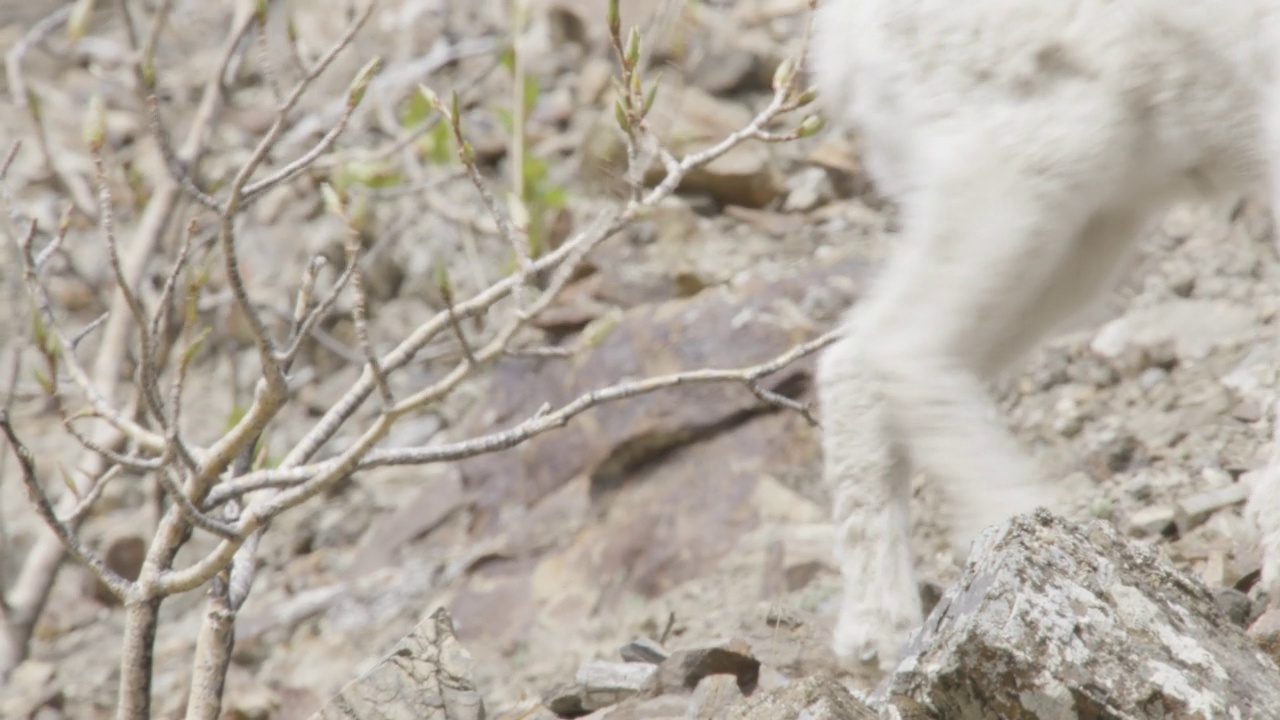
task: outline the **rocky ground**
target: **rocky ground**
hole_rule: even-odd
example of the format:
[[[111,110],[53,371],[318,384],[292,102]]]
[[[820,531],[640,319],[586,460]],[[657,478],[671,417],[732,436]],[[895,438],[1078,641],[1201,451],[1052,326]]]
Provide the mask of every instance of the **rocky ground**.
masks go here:
[[[741,385],[679,387],[605,407],[514,450],[449,465],[364,471],[335,493],[277,521],[268,533],[257,583],[241,617],[228,693],[229,718],[305,718],[442,605],[474,661],[474,681],[492,717],[525,717],[593,662],[618,660],[618,649],[641,637],[660,642],[664,651],[745,643],[771,687],[836,669],[827,642],[839,591],[815,431],[800,414],[763,406]],[[1067,516],[1106,520],[1131,538],[1156,545],[1208,586],[1249,588],[1258,563],[1240,513],[1245,487],[1269,450],[1280,302],[1280,266],[1264,208],[1245,199],[1228,206],[1179,208],[1145,239],[1143,259],[1107,306],[1036,353],[996,388],[1011,424],[1071,492]],[[507,358],[432,413],[404,424],[404,437],[464,439],[622,378],[762,362],[829,328],[863,289],[895,237],[894,219],[861,175],[852,138],[826,133],[784,145],[748,144],[689,180],[679,195],[593,253],[588,273],[536,322],[541,341],[579,349],[568,358]],[[511,77],[496,61],[510,31],[500,2],[385,1],[326,81],[302,103],[288,148],[305,148],[353,73],[376,51],[388,64],[342,148],[388,148],[404,134],[404,100],[420,81],[462,93],[477,156],[496,184],[508,177],[512,158],[503,114]],[[657,1],[624,3],[627,22],[646,21],[650,46],[668,55],[654,121],[676,147],[697,147],[744,124],[765,101],[776,63],[796,45],[807,4],[799,0],[704,1],[685,8]],[[29,117],[15,105],[12,74],[1,86],[0,139],[30,139],[5,182],[23,210],[53,225],[67,198],[91,205],[88,159],[77,149],[82,108],[95,87],[105,89],[119,192],[145,195],[147,175],[163,173],[119,67],[119,20],[103,2],[87,41],[73,48],[59,35],[28,54],[24,79],[41,98],[53,170],[40,158]],[[527,117],[529,150],[548,170],[542,182],[566,198],[559,233],[622,197],[603,35],[603,4],[537,0],[523,51],[538,90]],[[449,261],[461,297],[504,272],[505,249],[473,191],[449,166],[422,162],[431,148],[406,155],[399,183],[374,193],[370,283],[375,343],[389,344],[439,304],[430,279],[432,262]],[[77,567],[64,570],[38,628],[32,657],[0,694],[4,717],[107,717],[113,704],[122,615]],[[314,194],[290,187],[255,207],[245,252],[252,290],[287,308],[281,277],[294,277],[309,254],[332,252],[341,238]],[[203,310],[219,342],[196,366],[194,428],[216,433],[247,392],[253,357],[224,301]],[[188,115],[227,18],[219,5],[178,2],[160,67],[175,123]],[[195,592],[166,603],[157,657],[156,716],[177,716],[183,697],[202,598]],[[110,274],[90,228],[80,227],[49,281],[70,322],[86,323],[101,312]],[[288,443],[358,374],[349,323],[324,327],[331,348],[313,352],[311,380],[298,390],[296,426],[281,427],[272,442]],[[85,527],[91,545],[129,553],[152,518],[145,487],[117,484]],[[79,454],[27,374],[12,390],[14,422],[47,466],[72,465]],[[936,523],[936,493],[919,477],[913,501],[919,563],[935,597],[960,575]],[[208,161],[214,169],[238,163],[267,120],[260,77],[231,106]],[[33,522],[9,453],[0,457],[6,583],[30,544]],[[7,378],[28,331],[12,255],[3,256],[0,377]],[[346,13],[294,1],[298,37],[318,48],[341,32]],[[0,44],[10,49],[53,4],[0,7]],[[811,400],[812,361],[802,361],[771,379],[771,390]],[[422,382],[438,376],[456,348],[443,347],[413,370]],[[137,224],[128,195],[118,223]],[[850,686],[870,689],[872,678],[843,677]]]

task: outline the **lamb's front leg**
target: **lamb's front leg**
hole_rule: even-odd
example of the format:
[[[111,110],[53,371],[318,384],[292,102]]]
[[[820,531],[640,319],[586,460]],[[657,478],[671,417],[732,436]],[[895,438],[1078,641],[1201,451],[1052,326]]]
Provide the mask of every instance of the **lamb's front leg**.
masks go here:
[[[923,620],[911,549],[909,508],[910,480],[907,462],[888,425],[887,408],[876,377],[865,358],[866,339],[853,330],[857,321],[847,323],[846,336],[826,351],[819,362],[817,383],[822,415],[826,481],[833,498],[837,536],[835,552],[843,578],[844,590],[834,635],[834,649],[842,661],[885,671],[892,669],[908,639]]]

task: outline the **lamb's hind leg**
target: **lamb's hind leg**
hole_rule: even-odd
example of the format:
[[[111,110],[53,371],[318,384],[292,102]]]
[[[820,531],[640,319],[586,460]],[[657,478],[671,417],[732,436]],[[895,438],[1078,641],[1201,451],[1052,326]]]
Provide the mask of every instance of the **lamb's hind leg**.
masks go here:
[[[994,358],[1037,340],[1058,320],[1094,294],[1087,281],[1075,286],[1068,276],[1091,263],[1090,244],[1110,240],[1129,247],[1132,238],[1110,232],[1096,233],[1110,168],[1092,160],[1102,155],[1089,139],[1059,132],[1027,119],[1004,128],[1005,137],[992,137],[976,132],[965,141],[953,139],[946,155],[931,168],[930,184],[908,211],[905,229],[913,249],[888,292],[893,296],[877,324],[874,364],[889,406],[889,415],[913,463],[933,479],[946,497],[943,507],[957,552],[963,554],[972,538],[985,527],[1040,506],[1055,506],[1055,492],[1009,430],[987,388]],[[1038,131],[1057,141],[1059,157],[1027,168],[1020,147],[1040,147]]]
[[[911,559],[907,505],[907,458],[928,472],[950,497],[951,525],[962,542],[990,523],[1050,502],[1052,496],[1030,459],[1020,450],[986,391],[984,374],[999,346],[1026,342],[1009,327],[1027,321],[1026,308],[1059,284],[1078,241],[1107,191],[1107,178],[1087,161],[1098,154],[1085,144],[1082,162],[1065,142],[1057,144],[1067,156],[1052,178],[1021,167],[1018,149],[1006,127],[1001,138],[947,135],[947,149],[922,176],[928,183],[904,205],[904,246],[848,323],[849,335],[822,358],[819,379],[827,479],[836,497],[837,555],[844,575],[845,594],[835,635],[835,648],[843,657],[878,658],[883,670],[894,664],[907,637],[921,619]],[[1031,119],[1011,125],[1013,131],[1034,133],[1047,126]]]
[[[1280,396],[1273,399],[1274,409],[1274,427],[1271,454],[1267,465],[1256,478],[1246,508],[1246,515],[1253,527],[1262,556],[1261,581],[1268,595],[1268,603],[1271,608],[1280,608]],[[1271,208],[1276,246],[1280,252],[1280,114],[1272,116],[1268,159],[1270,164],[1271,184]]]

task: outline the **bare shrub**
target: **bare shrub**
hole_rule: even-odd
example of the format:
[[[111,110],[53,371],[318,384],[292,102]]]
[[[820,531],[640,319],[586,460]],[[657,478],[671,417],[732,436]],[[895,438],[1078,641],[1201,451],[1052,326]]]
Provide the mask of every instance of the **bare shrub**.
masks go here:
[[[373,341],[368,260],[367,194],[337,181],[340,172],[357,173],[350,149],[338,144],[379,79],[380,61],[370,58],[322,113],[300,114],[298,104],[349,45],[373,12],[366,6],[338,41],[310,58],[292,42],[299,80],[287,88],[257,50],[270,34],[268,2],[238,2],[224,44],[182,133],[175,133],[176,106],[161,93],[166,68],[155,59],[168,30],[171,1],[145,12],[142,3],[123,0],[118,3],[128,56],[119,60],[133,97],[127,103],[98,94],[85,114],[83,139],[93,163],[85,178],[60,163],[48,163],[65,200],[61,223],[49,225],[5,193],[6,227],[31,312],[27,337],[40,367],[27,369],[64,428],[84,449],[57,498],[46,459],[34,457],[10,411],[15,381],[0,416],[0,429],[16,456],[32,504],[48,527],[26,556],[3,602],[0,672],[8,673],[22,660],[65,554],[86,566],[123,604],[127,620],[120,654],[119,719],[150,717],[154,643],[161,603],[177,594],[203,590],[208,599],[192,662],[188,718],[218,718],[238,613],[252,589],[259,543],[275,519],[330,490],[354,472],[378,466],[441,463],[511,447],[565,424],[592,407],[675,385],[700,382],[738,382],[765,402],[803,411],[795,402],[769,392],[757,381],[831,341],[827,335],[756,367],[699,370],[601,387],[560,407],[547,407],[500,430],[454,442],[391,447],[386,439],[399,422],[433,408],[503,354],[539,352],[526,325],[556,298],[589,253],[676,190],[685,174],[747,141],[781,142],[813,134],[820,125],[814,117],[780,133],[769,129],[779,117],[814,100],[797,86],[799,60],[780,67],[772,99],[750,124],[699,153],[678,158],[663,147],[646,122],[656,86],[645,81],[641,34],[620,28],[617,0],[609,2],[609,35],[618,63],[616,119],[626,143],[630,192],[554,248],[535,246],[519,172],[513,193],[496,192],[476,161],[458,93],[438,94],[424,85],[409,89],[432,113],[408,138],[413,141],[442,126],[463,178],[472,184],[516,262],[511,273],[469,292],[458,291],[458,270],[439,258],[430,279],[441,305],[385,351]],[[298,267],[255,268],[292,287],[292,312],[272,312],[272,301],[247,280],[244,253],[256,222],[249,209],[280,188],[292,188],[299,198],[317,198],[342,227],[342,251],[336,259],[317,254]],[[153,482],[161,499],[156,525],[136,581],[116,573],[83,541],[79,529],[110,482]],[[216,433],[190,430],[189,388],[216,354],[230,317],[254,355],[252,400]],[[91,241],[103,244],[113,286],[104,315],[75,328],[45,282],[50,263]],[[361,375],[315,419],[299,408],[294,388],[313,368],[308,353],[323,338],[322,325],[338,315],[350,320]],[[125,223],[111,150],[110,112],[126,112],[133,103],[165,164]],[[0,181],[18,152],[47,151],[38,96],[26,93],[24,54],[49,34],[66,29],[74,42],[84,35],[94,4],[82,1],[39,22],[6,58],[12,88],[33,122],[32,138],[7,150]],[[274,90],[275,106],[263,129],[247,148],[214,146],[232,99],[250,70]],[[423,354],[444,344],[451,348],[431,382],[415,384],[404,376]],[[307,422],[305,433],[268,455],[266,437],[286,422]],[[182,565],[176,559],[197,536],[212,548]],[[665,179],[651,187],[640,180],[651,161],[665,167]],[[368,153],[382,158],[406,146],[403,138]],[[297,152],[282,139],[315,138]],[[223,325],[215,326],[209,308],[220,308]]]

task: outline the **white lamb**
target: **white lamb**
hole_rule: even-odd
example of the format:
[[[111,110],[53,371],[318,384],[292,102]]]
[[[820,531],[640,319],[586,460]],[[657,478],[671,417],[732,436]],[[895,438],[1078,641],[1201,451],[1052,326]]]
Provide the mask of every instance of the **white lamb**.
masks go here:
[[[1265,190],[1279,201],[1280,132],[1280,0],[826,0],[817,12],[811,68],[829,117],[856,127],[865,164],[881,191],[898,201],[904,226],[899,246],[872,290],[846,321],[846,334],[819,361],[819,391],[824,421],[825,474],[833,492],[844,594],[833,642],[840,657],[891,668],[922,616],[911,552],[908,500],[911,469],[925,471],[945,493],[955,547],[965,548],[980,529],[1037,506],[1054,506],[1054,491],[1008,431],[986,389],[986,381],[1111,287],[1145,226],[1175,200]],[[1255,493],[1250,507],[1262,530],[1265,584],[1280,599],[1280,478],[1274,471]]]

